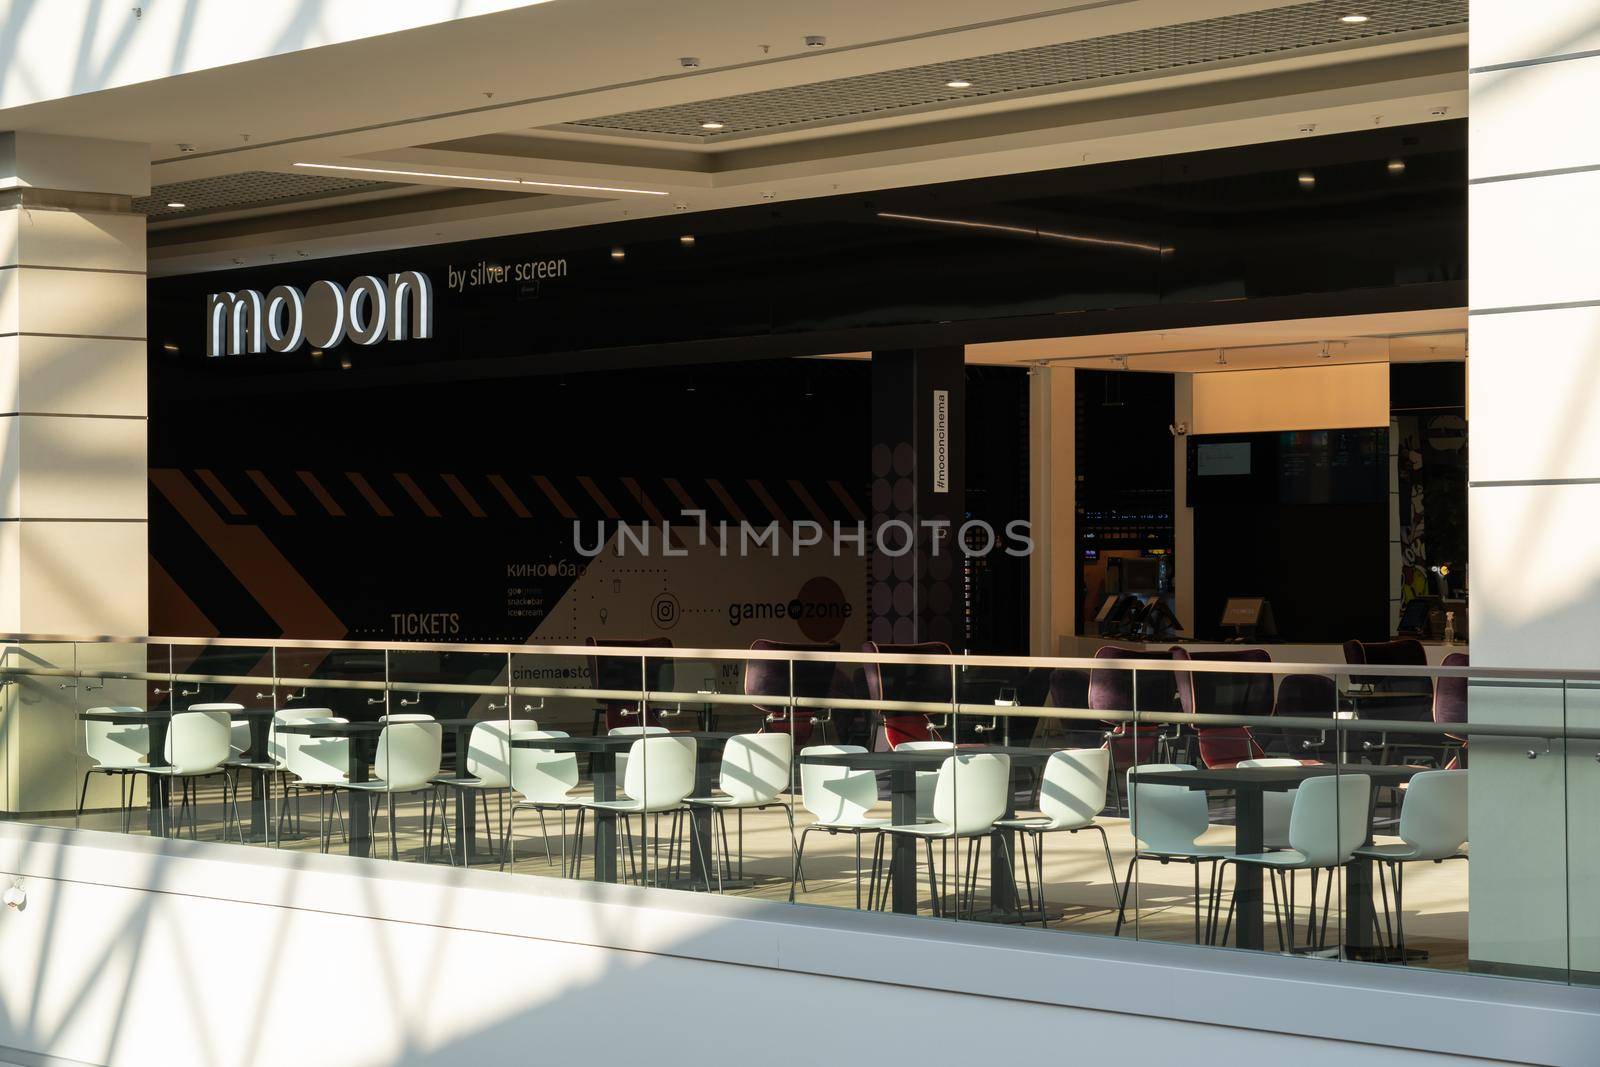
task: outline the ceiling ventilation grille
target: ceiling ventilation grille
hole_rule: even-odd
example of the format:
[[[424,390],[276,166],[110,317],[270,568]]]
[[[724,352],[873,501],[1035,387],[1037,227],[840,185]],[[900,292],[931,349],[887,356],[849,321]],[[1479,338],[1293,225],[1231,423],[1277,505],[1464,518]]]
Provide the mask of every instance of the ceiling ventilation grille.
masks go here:
[[[1013,51],[665,107],[615,114],[564,124],[567,129],[678,137],[711,143],[733,136],[879,116],[895,112],[958,104],[1011,95],[1071,88],[1094,82],[1171,72],[1213,64],[1272,58],[1294,52],[1466,26],[1468,0],[1345,0],[1305,3]],[[1364,23],[1345,23],[1340,17],[1356,10],[1370,17]],[[710,135],[700,125],[710,120],[723,124]],[[951,80],[970,82],[967,88],[948,88]]]
[[[150,195],[133,200],[133,210],[147,215],[152,221],[176,219],[220,212],[259,208],[397,188],[400,183],[395,183],[265,171],[248,171],[154,186]],[[181,208],[168,207],[169,203],[181,203]]]

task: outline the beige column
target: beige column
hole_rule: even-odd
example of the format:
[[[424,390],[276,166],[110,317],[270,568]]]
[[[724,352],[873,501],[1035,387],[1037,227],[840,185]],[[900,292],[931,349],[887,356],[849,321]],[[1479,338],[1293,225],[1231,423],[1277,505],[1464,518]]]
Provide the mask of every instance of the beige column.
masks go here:
[[[1030,370],[1030,515],[1034,548],[1030,563],[1030,652],[1034,655],[1059,655],[1061,638],[1077,634],[1075,497],[1076,483],[1075,370],[1040,366]]]
[[[131,198],[149,191],[148,148],[138,144],[17,132],[0,134],[0,633],[140,636],[146,632],[148,583],[145,222],[130,208]],[[143,684],[80,694],[68,680],[27,680],[5,687],[0,753],[0,807],[14,812],[72,808],[83,763],[80,726],[74,715],[80,703],[142,702]],[[87,651],[69,645],[36,643],[7,649],[6,658],[69,666],[91,658],[130,657],[127,649]]]
[[[1193,373],[1175,373],[1174,378],[1174,412],[1172,425],[1175,431],[1173,443],[1174,483],[1173,525],[1174,531],[1174,609],[1180,623],[1180,634],[1192,637],[1196,630],[1194,591],[1197,564],[1194,542],[1194,512],[1187,499],[1187,435],[1194,425]]]

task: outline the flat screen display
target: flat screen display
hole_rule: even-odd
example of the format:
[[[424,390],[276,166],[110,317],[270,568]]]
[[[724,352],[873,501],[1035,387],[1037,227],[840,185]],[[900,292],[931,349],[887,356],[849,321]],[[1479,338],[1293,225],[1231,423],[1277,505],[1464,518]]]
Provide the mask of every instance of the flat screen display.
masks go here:
[[[1249,441],[1204,442],[1197,447],[1196,472],[1200,477],[1247,475],[1251,473],[1251,461],[1252,447]]]

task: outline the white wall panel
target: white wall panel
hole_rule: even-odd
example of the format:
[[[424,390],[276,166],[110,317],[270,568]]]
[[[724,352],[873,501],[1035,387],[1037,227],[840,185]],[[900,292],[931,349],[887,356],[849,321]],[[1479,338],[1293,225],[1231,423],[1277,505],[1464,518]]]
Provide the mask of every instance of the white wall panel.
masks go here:
[[[146,279],[143,275],[41,268],[19,267],[0,271],[0,334],[15,332],[127,338],[143,338],[146,331],[145,304]]]
[[[0,518],[49,519],[145,519],[147,512],[147,423],[143,419],[25,415],[6,417],[3,421],[15,426],[0,457],[0,487],[8,473],[15,480],[15,494],[6,494],[0,489]]]
[[[1470,435],[1472,478],[1474,482],[1543,479],[1600,478],[1600,306],[1480,316],[1472,320],[1471,352],[1473,405]]]
[[[0,414],[19,411],[32,413],[145,416],[147,412],[147,355],[144,341],[26,335],[0,338]]]
[[[1473,68],[1600,50],[1600,22],[1593,4],[1582,0],[1475,0],[1471,6],[1470,63]]]
[[[1471,95],[1471,135],[1469,139],[1469,177],[1476,178],[1594,165],[1600,158],[1600,124],[1590,120],[1588,105],[1600,90],[1600,56],[1585,59],[1516,67],[1468,75]]]
[[[1469,191],[1470,218],[1469,303],[1473,310],[1544,305],[1600,300],[1600,214],[1594,207],[1600,200],[1600,171],[1473,185]]]

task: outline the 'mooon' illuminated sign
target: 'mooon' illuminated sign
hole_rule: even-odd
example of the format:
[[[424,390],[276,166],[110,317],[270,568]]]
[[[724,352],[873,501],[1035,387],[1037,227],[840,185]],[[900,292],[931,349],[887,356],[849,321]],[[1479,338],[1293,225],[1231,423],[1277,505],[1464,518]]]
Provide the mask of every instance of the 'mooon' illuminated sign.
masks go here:
[[[292,285],[278,285],[264,296],[257,290],[214,293],[207,296],[207,356],[258,354],[268,350],[280,353],[293,352],[306,342],[315,348],[333,348],[346,339],[365,346],[385,340],[427,339],[433,337],[433,294],[428,276],[416,270],[389,274],[387,285],[376,276],[360,276],[346,286],[327,280],[314,282],[303,292]]]

